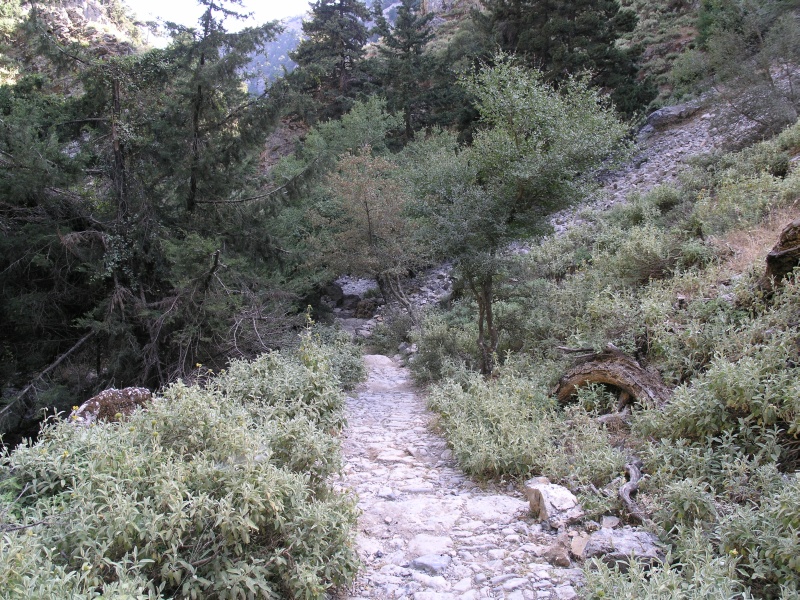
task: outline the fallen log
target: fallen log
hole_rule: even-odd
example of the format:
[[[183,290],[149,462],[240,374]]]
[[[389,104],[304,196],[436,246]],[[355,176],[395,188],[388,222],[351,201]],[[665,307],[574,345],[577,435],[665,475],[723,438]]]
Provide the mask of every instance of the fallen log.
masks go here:
[[[645,406],[660,407],[668,400],[670,393],[657,371],[643,368],[637,361],[610,345],[605,351],[591,355],[563,375],[553,392],[561,403],[565,403],[576,394],[578,388],[591,383],[610,385],[620,391],[620,405],[617,412],[622,412],[626,406],[636,401]]]

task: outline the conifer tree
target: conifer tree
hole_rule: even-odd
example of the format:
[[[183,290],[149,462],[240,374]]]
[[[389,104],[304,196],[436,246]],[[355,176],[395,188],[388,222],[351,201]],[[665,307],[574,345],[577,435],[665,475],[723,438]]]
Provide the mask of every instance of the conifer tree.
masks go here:
[[[618,0],[487,0],[487,6],[491,16],[490,23],[498,43],[503,50],[521,56],[528,65],[541,69],[549,82],[561,82],[571,75],[586,71],[592,72],[592,85],[608,90],[618,111],[629,114],[647,105],[655,95],[655,90],[649,84],[636,82],[639,50],[620,48],[616,42],[623,34],[632,31],[638,18],[631,9],[621,9]]]
[[[311,5],[312,18],[302,24],[305,38],[290,56],[299,66],[293,73],[292,79],[301,92],[311,94],[315,103],[314,111],[321,118],[337,117],[347,111],[352,103],[353,93],[361,76],[359,64],[364,55],[364,47],[368,38],[368,32],[365,22],[369,17],[369,11],[360,0],[319,0]]]
[[[425,46],[433,36],[430,24],[434,14],[421,15],[417,12],[419,0],[403,0],[398,10],[394,26],[390,26],[377,3],[373,9],[376,17],[376,30],[383,38],[378,52],[384,60],[383,80],[390,108],[401,111],[404,117],[405,139],[413,139],[414,127],[414,113],[425,95],[424,82],[430,75],[430,63],[423,54]]]

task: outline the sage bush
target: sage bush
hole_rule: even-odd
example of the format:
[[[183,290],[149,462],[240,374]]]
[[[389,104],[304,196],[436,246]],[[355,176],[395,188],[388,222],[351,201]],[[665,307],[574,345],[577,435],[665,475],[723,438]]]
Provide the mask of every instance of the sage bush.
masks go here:
[[[204,386],[176,383],[168,388],[147,407],[118,422],[79,428],[66,421],[53,421],[43,428],[37,443],[22,446],[3,456],[0,483],[5,532],[0,543],[0,577],[6,598],[233,598],[305,599],[324,598],[329,589],[350,583],[359,564],[352,542],[356,511],[352,500],[331,488],[327,477],[340,469],[339,441],[333,436],[343,425],[343,395],[329,357],[331,352],[308,335],[295,354],[269,353],[251,362],[236,361],[224,372],[208,380]]]

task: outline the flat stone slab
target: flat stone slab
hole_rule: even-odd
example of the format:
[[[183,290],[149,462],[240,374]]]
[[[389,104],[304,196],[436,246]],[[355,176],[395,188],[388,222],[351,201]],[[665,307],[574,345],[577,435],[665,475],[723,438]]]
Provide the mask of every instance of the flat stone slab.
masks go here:
[[[428,554],[416,558],[409,564],[410,568],[426,572],[432,575],[437,575],[444,571],[452,563],[452,559],[449,555],[435,554]]]
[[[590,536],[583,553],[583,559],[598,558],[610,566],[618,566],[623,572],[628,570],[631,559],[646,565],[653,565],[664,560],[664,554],[655,535],[629,527],[618,529],[601,529]]]

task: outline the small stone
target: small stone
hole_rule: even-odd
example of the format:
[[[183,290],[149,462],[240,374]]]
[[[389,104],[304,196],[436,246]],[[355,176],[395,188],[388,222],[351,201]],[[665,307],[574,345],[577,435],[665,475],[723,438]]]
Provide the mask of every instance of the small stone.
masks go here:
[[[560,567],[569,567],[571,563],[567,550],[565,547],[559,544],[552,547],[545,553],[544,557],[552,565]]]
[[[620,518],[613,516],[603,516],[601,527],[604,529],[612,529],[618,526],[620,522]]]
[[[578,596],[573,587],[568,585],[566,586],[560,586],[555,588],[555,591],[559,599],[560,600],[572,600]]]
[[[378,493],[379,497],[389,500],[393,500],[397,499],[397,495],[391,488],[387,487],[383,487]]]
[[[589,535],[586,533],[580,533],[572,539],[570,546],[570,550],[573,556],[579,558],[583,556],[584,550],[589,539]]]
[[[502,586],[503,590],[508,591],[512,591],[517,589],[527,584],[528,580],[525,578],[514,578],[505,582]]]
[[[453,587],[453,591],[462,593],[466,592],[472,588],[472,580],[468,577],[463,579],[456,583]]]
[[[426,534],[417,534],[409,543],[408,548],[409,554],[420,556],[436,554],[444,554],[452,548],[453,543],[452,538],[440,536],[433,536]]]
[[[431,574],[436,575],[444,571],[449,566],[452,561],[451,557],[447,555],[434,554],[421,556],[413,560],[410,564],[411,568],[426,572]]]
[[[487,580],[487,576],[483,573],[479,573],[475,575],[474,580],[476,584],[480,584],[486,581]]]

